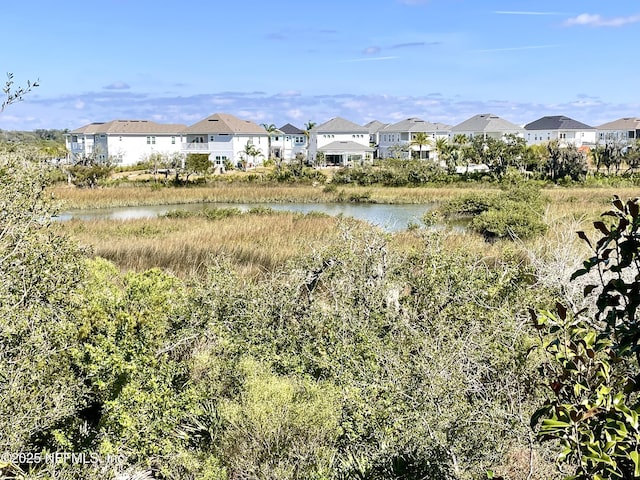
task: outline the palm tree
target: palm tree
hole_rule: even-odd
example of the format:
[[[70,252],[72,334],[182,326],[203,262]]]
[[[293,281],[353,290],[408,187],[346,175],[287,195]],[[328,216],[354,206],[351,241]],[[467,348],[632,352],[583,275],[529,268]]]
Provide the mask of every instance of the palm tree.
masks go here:
[[[245,156],[243,159],[243,170],[247,170],[247,158],[250,157],[252,158],[254,165],[255,163],[255,157],[263,154],[262,153],[261,150],[254,145],[251,140],[248,140],[242,152]]]
[[[272,138],[274,134],[278,132],[278,130],[275,124],[268,124],[264,123],[260,125],[266,130],[268,137],[268,153],[267,158],[270,159],[272,158]]]
[[[448,147],[448,142],[447,138],[442,137],[438,138],[437,137],[435,144],[435,148],[437,156],[437,160],[440,161],[441,157],[441,155],[445,152]]]
[[[423,132],[418,132],[413,134],[411,142],[410,141],[410,146],[419,146],[419,159],[422,159],[422,148],[426,146],[430,146],[432,143],[431,139],[427,133]]]
[[[316,126],[316,122],[310,120],[305,124],[305,128],[303,131],[304,136],[305,134],[306,140],[306,154],[307,160],[309,159],[310,137],[310,133],[312,129]]]

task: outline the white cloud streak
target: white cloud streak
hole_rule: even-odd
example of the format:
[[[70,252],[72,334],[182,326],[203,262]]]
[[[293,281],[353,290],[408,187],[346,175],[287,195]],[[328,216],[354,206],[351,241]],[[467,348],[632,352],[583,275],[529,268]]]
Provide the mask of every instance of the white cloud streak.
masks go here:
[[[584,13],[568,19],[563,23],[567,26],[580,26],[603,27],[619,27],[640,22],[640,14],[621,17],[605,18],[598,14]]]

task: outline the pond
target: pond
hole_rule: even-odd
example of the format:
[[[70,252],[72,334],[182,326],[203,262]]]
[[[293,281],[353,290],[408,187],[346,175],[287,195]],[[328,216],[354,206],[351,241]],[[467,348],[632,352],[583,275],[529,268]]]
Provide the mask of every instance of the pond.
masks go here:
[[[155,218],[173,210],[184,210],[195,211],[207,208],[235,208],[245,211],[258,207],[270,208],[276,211],[288,211],[300,213],[320,212],[333,216],[340,216],[351,217],[371,223],[391,232],[404,230],[411,224],[423,225],[421,219],[424,214],[434,208],[437,204],[379,204],[357,203],[274,203],[200,203],[196,204],[181,204],[109,208],[65,211],[55,218],[61,221],[73,219],[89,220],[94,219],[108,219],[121,220],[147,218]]]

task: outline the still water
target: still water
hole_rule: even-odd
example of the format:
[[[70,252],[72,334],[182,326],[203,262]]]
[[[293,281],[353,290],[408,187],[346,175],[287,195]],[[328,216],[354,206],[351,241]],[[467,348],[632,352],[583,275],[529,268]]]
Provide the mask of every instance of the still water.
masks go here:
[[[266,207],[278,211],[288,211],[302,213],[319,212],[334,216],[352,217],[378,226],[390,232],[404,230],[411,224],[423,225],[421,219],[424,214],[434,208],[436,204],[406,205],[337,203],[339,204],[276,203],[239,204],[233,203],[200,203],[198,204],[184,204],[109,208],[67,211],[60,214],[57,219],[63,221],[73,219],[87,220],[92,219],[110,219],[121,220],[145,218],[154,218],[173,210],[184,210],[195,211],[207,208],[235,208],[245,211],[257,207]]]

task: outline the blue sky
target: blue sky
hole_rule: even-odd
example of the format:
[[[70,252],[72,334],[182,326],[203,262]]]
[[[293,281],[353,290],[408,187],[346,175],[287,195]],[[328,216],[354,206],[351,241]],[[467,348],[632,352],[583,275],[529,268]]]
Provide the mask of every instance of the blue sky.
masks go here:
[[[196,1],[164,2],[146,0],[56,1],[32,0],[28,3],[8,2],[2,7],[0,74],[13,71],[17,85],[38,78],[40,85],[21,102],[0,113],[0,129],[77,128],[88,123],[118,119],[144,119],[189,125],[219,111],[262,123],[284,124],[289,122],[302,128],[308,120],[320,123],[338,115],[360,124],[373,120],[391,123],[413,116],[454,125],[477,113],[493,113],[521,125],[545,115],[566,115],[593,126],[625,116],[640,116],[640,98],[637,85],[639,69],[635,51],[640,32],[640,5],[636,1],[556,0],[519,1],[493,0],[393,0],[300,2],[277,0]]]

